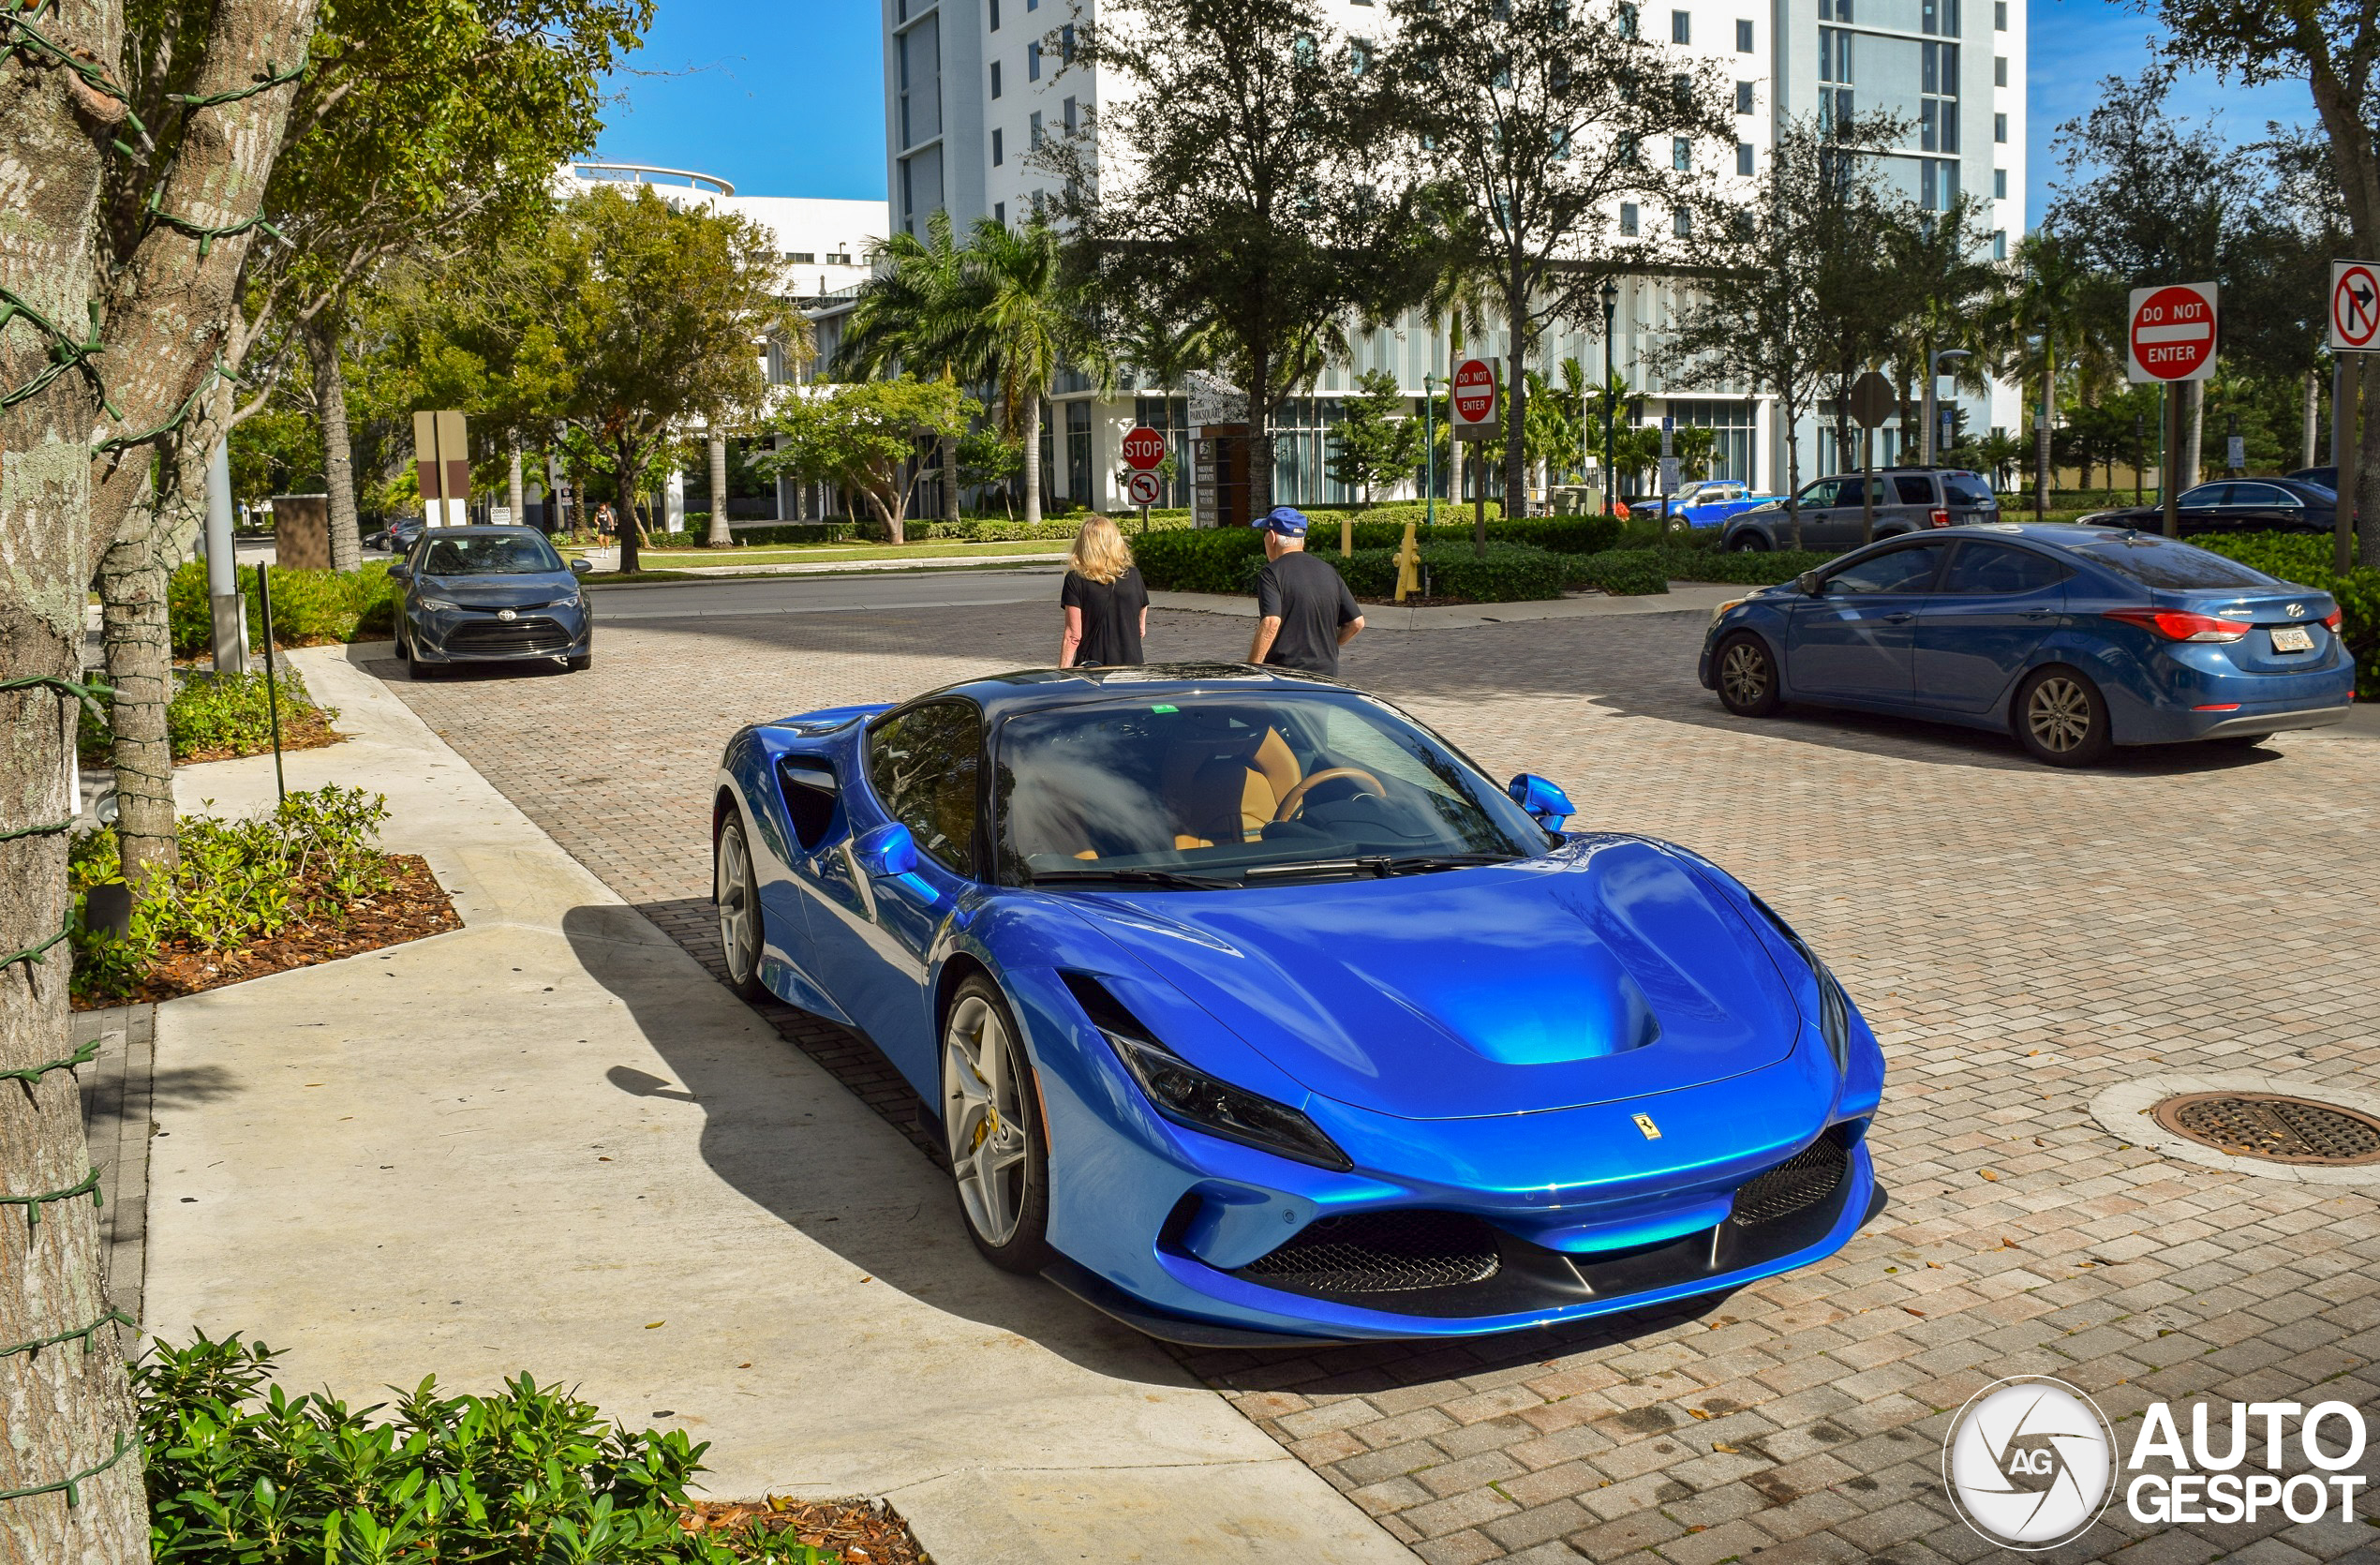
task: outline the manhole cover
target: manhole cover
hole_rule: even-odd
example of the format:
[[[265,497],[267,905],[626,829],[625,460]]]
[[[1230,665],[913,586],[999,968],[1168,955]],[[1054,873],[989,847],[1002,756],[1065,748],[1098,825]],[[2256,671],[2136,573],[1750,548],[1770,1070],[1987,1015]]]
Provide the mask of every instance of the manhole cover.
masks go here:
[[[2380,1163],[2380,1117],[2294,1096],[2249,1093],[2196,1093],[2164,1098],[2151,1110],[2151,1118],[2163,1127],[2189,1140],[2230,1155],[2296,1165],[2348,1167]]]

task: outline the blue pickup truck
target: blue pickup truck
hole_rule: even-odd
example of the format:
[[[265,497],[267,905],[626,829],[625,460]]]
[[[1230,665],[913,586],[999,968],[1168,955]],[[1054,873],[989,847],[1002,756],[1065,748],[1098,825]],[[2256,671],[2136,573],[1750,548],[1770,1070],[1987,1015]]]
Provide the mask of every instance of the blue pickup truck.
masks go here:
[[[1741,481],[1713,479],[1684,482],[1670,502],[1668,514],[1673,523],[1680,520],[1692,527],[1718,526],[1742,512],[1779,499],[1783,497],[1755,494]],[[1639,514],[1660,513],[1657,499],[1637,509]]]

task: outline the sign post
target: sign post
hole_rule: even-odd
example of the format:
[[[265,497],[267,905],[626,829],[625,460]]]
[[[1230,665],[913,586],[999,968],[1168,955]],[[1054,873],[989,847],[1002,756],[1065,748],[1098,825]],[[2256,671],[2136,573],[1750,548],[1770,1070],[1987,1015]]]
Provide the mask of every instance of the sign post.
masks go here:
[[[1455,439],[1477,440],[1493,439],[1498,428],[1499,397],[1495,368],[1490,362],[1471,357],[1457,366],[1450,386],[1450,436]],[[1475,502],[1475,554],[1484,557],[1486,541],[1484,509],[1486,474],[1480,473]]]
[[[2219,324],[2217,284],[2207,282],[2147,287],[2131,291],[2128,339],[2128,379],[2135,383],[2159,383],[2170,386],[2210,379],[2216,364]],[[2166,452],[2162,486],[2163,532],[2169,537],[2179,537],[2180,422],[2185,398],[2168,395],[2164,441]]]
[[[466,418],[460,410],[416,411],[413,416],[417,480],[424,508],[424,526],[430,527],[465,525],[469,521],[469,463]]]
[[[1897,398],[1891,381],[1880,372],[1872,369],[1862,375],[1851,387],[1848,410],[1862,428],[1861,445],[1863,542],[1873,542],[1876,481],[1872,470],[1872,432],[1898,409]]]
[[[2337,499],[2334,516],[2334,569],[2343,574],[2353,567],[2360,444],[2358,415],[2364,364],[2361,354],[2380,350],[2380,262],[2333,261],[2331,276],[2329,326],[2325,344],[2338,359],[2339,370],[2334,381],[2333,452]]]

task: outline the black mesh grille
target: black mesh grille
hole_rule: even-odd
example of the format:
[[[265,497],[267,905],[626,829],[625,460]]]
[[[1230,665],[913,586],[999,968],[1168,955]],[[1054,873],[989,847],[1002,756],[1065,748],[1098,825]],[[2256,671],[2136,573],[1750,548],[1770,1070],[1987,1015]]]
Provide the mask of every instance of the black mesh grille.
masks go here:
[[[508,622],[493,619],[469,620],[451,632],[445,639],[446,651],[453,656],[554,655],[567,651],[572,636],[558,621],[543,617],[529,617]]]
[[[1832,1195],[1844,1175],[1847,1159],[1844,1145],[1830,1133],[1795,1155],[1746,1182],[1735,1193],[1731,1221],[1747,1226],[1778,1220],[1807,1209]]]
[[[1400,1211],[1320,1218],[1281,1247],[1240,1269],[1241,1275],[1323,1293],[1345,1294],[1396,1292],[1475,1284],[1495,1276],[1500,1265],[1496,1231],[1478,1218],[1444,1212]]]

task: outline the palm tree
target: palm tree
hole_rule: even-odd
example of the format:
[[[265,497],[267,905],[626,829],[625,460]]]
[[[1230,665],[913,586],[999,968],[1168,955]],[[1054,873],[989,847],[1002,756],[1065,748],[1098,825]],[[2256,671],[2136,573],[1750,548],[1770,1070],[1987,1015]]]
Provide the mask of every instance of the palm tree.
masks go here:
[[[944,380],[980,380],[988,345],[963,250],[956,243],[947,211],[937,210],[930,216],[925,238],[902,231],[870,246],[870,258],[876,269],[858,293],[836,363],[838,372],[863,379],[887,376],[902,366],[931,375],[938,366]],[[958,440],[946,437],[940,441],[943,520],[955,523],[959,519]]]
[[[1004,427],[1020,440],[1023,447],[1026,524],[1037,525],[1041,519],[1040,402],[1055,380],[1060,365],[1078,347],[1083,333],[1062,278],[1060,239],[1055,231],[1037,216],[1015,229],[992,217],[980,219],[961,259],[967,296],[977,307],[986,359],[997,386]]]
[[[2050,444],[2047,416],[2056,406],[2055,386],[2061,359],[2071,368],[2085,350],[2093,276],[2076,246],[2057,234],[2043,230],[2019,241],[2015,259],[2013,282],[1992,320],[1993,335],[2018,378],[2038,375],[2041,387],[2034,440],[2036,516],[2046,508],[2050,475]]]
[[[1971,357],[1959,363],[1954,376],[1965,389],[1984,390],[1982,357],[1986,348],[1982,322],[2003,279],[2001,270],[1981,257],[1977,202],[1961,190],[1947,212],[1923,215],[1917,222],[1891,225],[1885,232],[1896,297],[1905,302],[1905,313],[1891,334],[1888,350],[1895,367],[1898,400],[1908,407],[1911,380],[1926,376],[1936,351],[1965,348]]]

